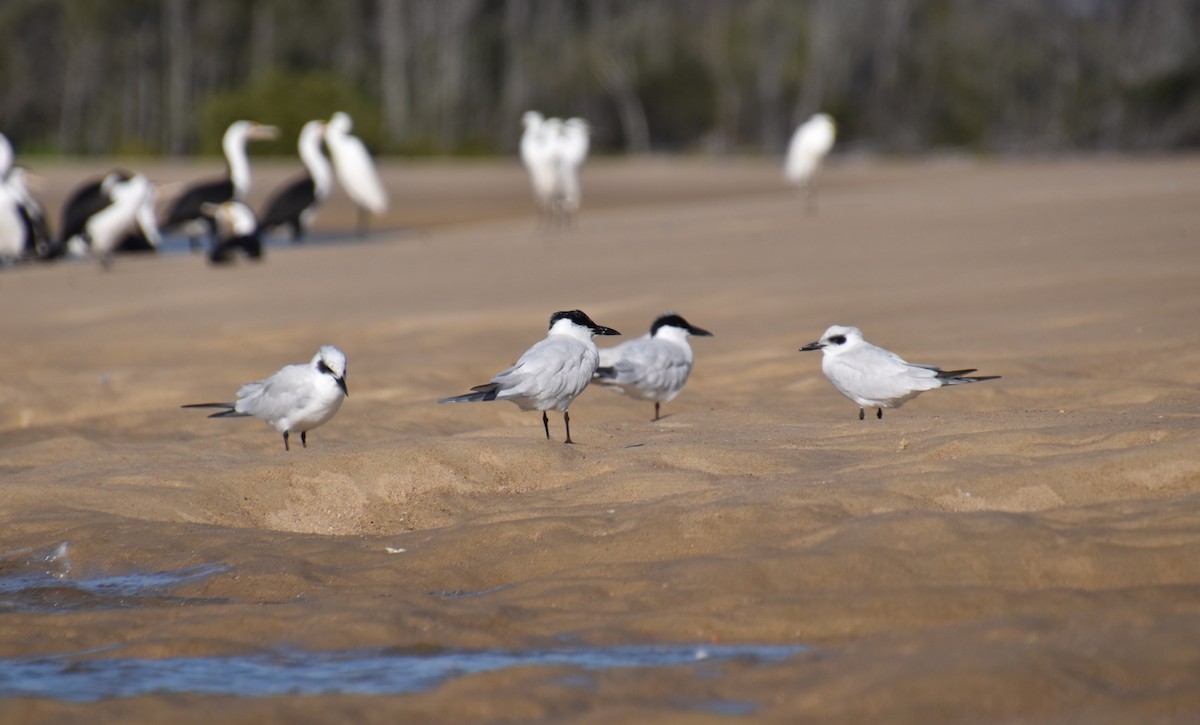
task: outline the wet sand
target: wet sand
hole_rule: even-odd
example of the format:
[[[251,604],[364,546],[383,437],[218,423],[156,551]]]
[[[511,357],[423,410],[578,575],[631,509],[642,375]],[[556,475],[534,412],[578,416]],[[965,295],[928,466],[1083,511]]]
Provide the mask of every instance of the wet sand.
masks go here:
[[[815,215],[779,184],[775,163],[600,159],[585,171],[585,210],[576,228],[560,233],[537,228],[522,171],[512,163],[387,164],[393,207],[369,240],[269,250],[264,262],[214,270],[196,255],[119,259],[109,273],[83,262],[0,270],[1,338],[8,342],[0,388],[0,576],[68,541],[71,577],[219,564],[225,571],[171,590],[184,604],[0,612],[0,658],[37,654],[162,658],[292,649],[537,647],[650,643],[807,644],[811,649],[781,665],[725,664],[708,677],[687,668],[593,672],[577,687],[565,668],[518,668],[456,679],[428,692],[393,696],[231,697],[169,694],[77,704],[25,698],[0,701],[0,719],[10,722],[96,721],[259,722],[711,722],[730,716],[704,703],[749,702],[752,721],[1187,722],[1200,711],[1200,158],[1002,163],[840,161],[826,175]],[[669,308],[716,335],[693,341],[698,363],[686,390],[652,423],[653,407],[595,387],[571,406],[574,447],[561,444],[562,417],[552,413],[553,442],[544,440],[540,417],[504,403],[441,407],[433,401],[484,382],[542,336],[549,313],[575,307],[632,338]],[[977,368],[1002,380],[935,391],[865,422],[821,375],[819,354],[797,352],[832,323],[849,324],[913,362]],[[238,385],[309,357],[323,343],[346,351],[350,396],[336,418],[287,454],[275,432],[256,419],[212,420],[179,404],[231,398]],[[42,194],[53,213],[73,182],[104,165],[49,164]],[[352,226],[353,211],[339,195],[319,217],[318,236],[336,238]],[[160,181],[190,178],[216,165],[139,165]],[[294,166],[277,161],[257,166],[256,201]]]

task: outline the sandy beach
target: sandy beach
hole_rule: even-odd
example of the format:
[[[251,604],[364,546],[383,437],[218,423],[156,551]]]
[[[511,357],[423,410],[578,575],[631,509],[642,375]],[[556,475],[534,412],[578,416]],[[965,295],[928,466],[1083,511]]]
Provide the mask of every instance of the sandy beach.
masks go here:
[[[594,160],[584,173],[584,212],[570,231],[538,228],[523,171],[515,162],[385,163],[392,208],[365,242],[352,239],[353,209],[339,193],[321,213],[314,236],[328,243],[269,248],[264,261],[213,269],[200,255],[122,256],[107,273],[91,262],[0,269],[0,338],[6,341],[0,402],[0,671],[19,658],[54,655],[74,663],[382,647],[411,652],[641,644],[794,645],[804,651],[781,662],[594,670],[532,665],[458,677],[417,693],[268,696],[155,694],[78,703],[29,696],[0,699],[3,722],[721,722],[1189,722],[1200,716],[1200,157],[1023,161],[837,159],[824,177],[815,215],[782,183],[773,160]],[[486,381],[543,336],[551,312],[578,308],[630,339],[668,309],[715,333],[692,341],[697,363],[686,389],[652,422],[653,406],[592,386],[571,406],[571,447],[554,412],[547,442],[538,416],[507,403],[435,405]],[[821,375],[820,353],[798,352],[833,323],[860,326],[868,339],[915,362],[978,370],[1001,380],[934,391],[867,421]],[[231,399],[239,385],[310,357],[324,343],[347,353],[349,397],[336,417],[286,453],[278,434],[256,419],[212,420],[180,404]],[[213,567],[158,597],[89,600],[67,584],[103,575],[178,570]],[[109,164],[72,162],[39,167],[52,216],[74,183]],[[168,184],[217,171],[218,165],[121,162]],[[256,161],[256,204],[297,165]],[[20,592],[3,581],[51,568],[65,586]]]

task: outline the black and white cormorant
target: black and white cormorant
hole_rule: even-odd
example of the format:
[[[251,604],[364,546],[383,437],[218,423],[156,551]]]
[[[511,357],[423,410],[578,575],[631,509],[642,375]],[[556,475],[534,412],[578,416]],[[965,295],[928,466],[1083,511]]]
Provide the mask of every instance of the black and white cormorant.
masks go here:
[[[102,183],[102,191],[109,202],[89,216],[84,223],[82,231],[79,236],[86,240],[92,254],[97,257],[106,268],[110,265],[113,255],[126,238],[141,227],[147,207],[152,210],[155,193],[154,184],[144,174],[134,173],[123,178],[117,174],[109,174]]]
[[[128,170],[115,169],[104,176],[89,180],[79,185],[64,202],[60,217],[60,230],[53,246],[53,257],[72,251],[82,255],[92,242],[86,231],[89,220],[95,215],[113,202],[112,192],[114,185],[128,181],[136,175]],[[156,194],[153,185],[143,199],[136,213],[136,223],[116,244],[110,253],[156,251],[161,240],[155,213]]]
[[[308,172],[277,190],[265,206],[259,224],[259,231],[264,234],[284,225],[290,228],[293,242],[301,241],[318,207],[330,194],[333,176],[332,167],[321,149],[325,128],[324,121],[312,120],[304,125],[299,135],[298,152]]]
[[[0,263],[10,263],[33,257],[45,258],[51,243],[43,206],[29,191],[27,183],[27,170],[20,166],[11,166],[0,178]]]
[[[246,150],[248,141],[274,139],[279,132],[276,127],[245,120],[239,120],[230,125],[224,134],[222,144],[227,166],[227,175],[221,179],[199,183],[190,187],[175,199],[161,227],[165,230],[183,228],[193,240],[202,235],[197,226],[202,223],[209,233],[213,231],[212,219],[205,216],[203,204],[217,204],[232,200],[244,200],[249,192],[251,184],[250,166]]]
[[[205,203],[203,212],[214,221],[215,231],[215,240],[210,253],[210,261],[215,264],[221,264],[233,262],[235,253],[240,250],[252,259],[262,259],[263,249],[260,232],[261,227],[252,209],[240,201],[231,200],[217,204]]]

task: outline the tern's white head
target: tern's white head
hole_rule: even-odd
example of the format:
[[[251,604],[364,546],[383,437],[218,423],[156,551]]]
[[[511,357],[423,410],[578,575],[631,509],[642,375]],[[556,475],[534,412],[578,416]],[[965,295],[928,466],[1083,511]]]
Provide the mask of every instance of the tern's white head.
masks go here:
[[[312,362],[313,367],[319,372],[329,375],[335,380],[344,393],[348,396],[348,392],[345,379],[347,365],[344,353],[339,349],[330,345],[325,345],[320,347]]]
[[[801,350],[808,351],[820,349],[826,355],[833,356],[863,344],[864,340],[862,333],[858,328],[850,326],[834,325],[829,327],[818,341],[805,345]]]

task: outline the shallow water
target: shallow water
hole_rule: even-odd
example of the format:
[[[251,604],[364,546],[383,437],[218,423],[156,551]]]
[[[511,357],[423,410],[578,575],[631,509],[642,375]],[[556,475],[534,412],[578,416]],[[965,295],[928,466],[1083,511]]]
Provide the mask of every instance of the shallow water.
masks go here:
[[[189,604],[227,604],[229,600],[177,597],[170,593],[173,588],[202,580],[228,570],[224,565],[212,563],[171,570],[76,577],[72,575],[68,544],[64,543],[50,552],[23,552],[25,557],[6,555],[0,558],[0,613],[7,611],[32,612],[60,612]]]
[[[77,702],[153,694],[186,693],[248,697],[333,694],[384,695],[429,690],[451,679],[509,668],[536,666],[578,668],[587,671],[632,668],[694,667],[699,675],[719,664],[735,661],[761,666],[779,663],[806,650],[795,646],[763,646],[633,645],[609,647],[515,650],[383,649],[316,652],[281,651],[233,656],[153,659],[128,658],[76,659],[72,656],[0,658],[0,697],[38,697]],[[744,714],[753,710],[754,704],[722,700],[700,704],[702,709],[714,712]],[[559,684],[578,687],[589,686],[589,679],[573,677]]]
[[[470,650],[429,646],[312,652],[284,649],[239,655],[153,659],[95,656],[114,647],[56,655],[33,655],[0,659],[0,697],[38,697],[70,702],[85,702],[150,694],[185,693],[249,697],[334,694],[381,695],[427,691],[450,679],[516,667],[571,667],[586,671],[691,666],[701,675],[719,664],[735,661],[761,666],[778,663],[805,650],[799,646],[765,646],[637,645],[598,647],[570,644],[559,648]],[[67,542],[51,550],[24,550],[0,556],[0,612],[66,613],[93,610],[232,603],[225,599],[203,599],[174,596],[172,589],[229,571],[227,565],[212,563],[172,570],[81,576],[73,572]],[[693,704],[701,710],[724,714],[752,712],[757,706],[748,702],[722,700]],[[443,599],[470,599],[504,589],[500,586],[477,591],[449,590],[430,594]],[[582,674],[558,681],[565,687],[590,687],[592,680]]]

